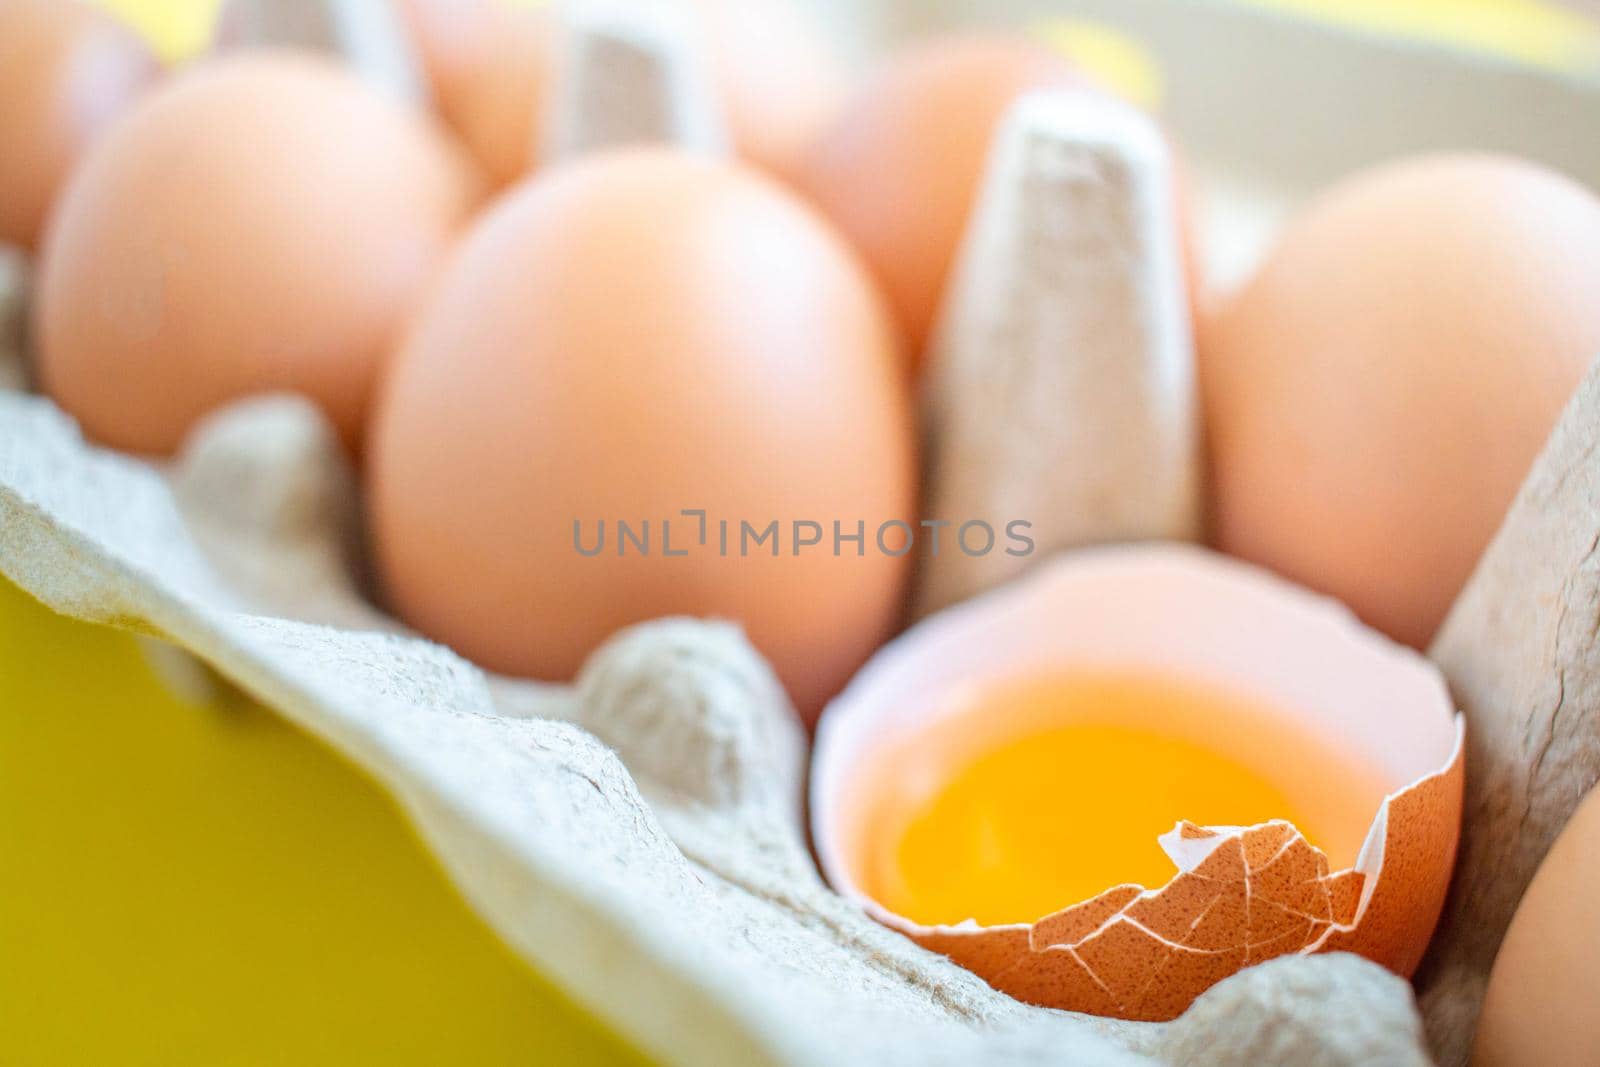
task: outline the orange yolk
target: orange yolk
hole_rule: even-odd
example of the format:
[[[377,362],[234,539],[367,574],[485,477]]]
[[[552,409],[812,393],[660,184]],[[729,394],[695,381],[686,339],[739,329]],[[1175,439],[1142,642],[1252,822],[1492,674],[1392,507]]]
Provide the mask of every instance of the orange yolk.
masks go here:
[[[1116,675],[1084,675],[1007,685],[976,696],[965,708],[882,755],[869,770],[852,851],[861,887],[885,908],[922,924],[955,923],[970,917],[985,925],[1031,922],[1125,882],[1159,888],[1176,870],[1155,839],[1182,818],[1204,825],[1246,826],[1274,819],[1292,821],[1337,869],[1352,865],[1386,791],[1380,773],[1344,749],[1336,733],[1315,734],[1300,718],[1255,705],[1248,698],[1182,680]]]

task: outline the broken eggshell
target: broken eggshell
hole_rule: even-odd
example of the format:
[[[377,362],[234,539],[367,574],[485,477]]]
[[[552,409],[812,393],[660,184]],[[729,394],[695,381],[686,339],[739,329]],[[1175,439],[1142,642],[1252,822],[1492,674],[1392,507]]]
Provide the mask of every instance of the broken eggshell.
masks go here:
[[[1194,547],[1156,545],[1088,550],[1063,557],[1008,586],[931,617],[882,650],[825,711],[818,733],[811,782],[812,827],[819,859],[831,884],[881,922],[972,970],[998,989],[1031,1003],[1128,1019],[1161,1020],[1177,1017],[1206,988],[1249,965],[1290,953],[1354,951],[1406,977],[1417,967],[1441,910],[1458,841],[1462,801],[1462,725],[1439,674],[1425,659],[1362,627],[1343,607],[1237,562]],[[1370,761],[1388,788],[1353,868],[1337,871],[1291,824],[1279,821],[1249,827],[1201,827],[1182,821],[1160,841],[1178,870],[1164,887],[1118,886],[1029,924],[924,926],[887,911],[864,894],[849,860],[857,810],[852,801],[874,754],[966,707],[949,693],[1081,665],[1145,668],[1231,688],[1302,720],[1301,727]]]
[[[1421,1063],[1404,985],[1352,956],[1281,960],[1221,984],[1172,1027],[1129,1027],[1024,1008],[871,924],[802,875],[774,874],[784,851],[727,834],[710,793],[689,793],[671,830],[684,850],[715,833],[732,860],[723,867],[667,847],[663,863],[654,859],[660,832],[608,749],[523,703],[488,706],[477,670],[415,640],[364,631],[390,627],[337,581],[329,588],[324,557],[333,555],[298,508],[234,529],[216,514],[206,557],[221,538],[261,576],[288,586],[304,577],[316,586],[288,606],[254,590],[240,603],[213,584],[145,466],[61,437],[68,424],[42,400],[0,398],[0,514],[0,569],[55,607],[81,617],[164,632],[332,744],[394,793],[467,894],[511,945],[650,1054],[675,1062],[733,1061],[796,1064],[1005,1060],[1009,1062],[1180,1063]],[[338,458],[330,433],[276,410],[248,406],[223,413],[186,462],[205,459],[178,475],[180,510],[191,535],[207,525],[195,509],[241,503],[241,514],[256,515],[261,494],[321,483],[320,462]],[[680,678],[702,666],[653,629],[653,623],[631,637],[629,663],[648,661],[636,644],[671,653]],[[638,711],[673,707],[651,689],[663,681],[652,665],[649,687],[590,687],[639,699]],[[681,704],[704,716],[709,697],[698,685],[682,687]],[[225,477],[229,458],[263,462],[242,482]],[[582,724],[600,733],[610,719],[592,711]],[[765,761],[750,766],[766,785],[776,776]],[[682,835],[682,826],[704,815],[709,829]],[[738,695],[741,712],[775,710]],[[288,551],[296,567],[260,566]],[[567,689],[552,688],[551,702],[565,704]],[[312,617],[341,629],[290,622]],[[610,649],[602,678],[618,666]],[[222,500],[224,484],[242,499]],[[298,490],[278,499],[304,502]]]

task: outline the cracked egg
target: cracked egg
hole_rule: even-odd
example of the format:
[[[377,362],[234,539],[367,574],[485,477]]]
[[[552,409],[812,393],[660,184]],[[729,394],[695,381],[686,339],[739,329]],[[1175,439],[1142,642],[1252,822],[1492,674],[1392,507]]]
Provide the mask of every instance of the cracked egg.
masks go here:
[[[880,652],[824,713],[817,738],[811,788],[813,834],[829,882],[880,921],[978,974],[998,989],[1035,1004],[1130,1019],[1173,1019],[1209,986],[1252,964],[1286,954],[1351,950],[1408,977],[1420,961],[1442,906],[1457,846],[1462,804],[1462,725],[1439,673],[1427,660],[1362,626],[1344,607],[1225,557],[1187,546],[1145,546],[1088,550],[1043,565],[1014,583],[925,620]]]

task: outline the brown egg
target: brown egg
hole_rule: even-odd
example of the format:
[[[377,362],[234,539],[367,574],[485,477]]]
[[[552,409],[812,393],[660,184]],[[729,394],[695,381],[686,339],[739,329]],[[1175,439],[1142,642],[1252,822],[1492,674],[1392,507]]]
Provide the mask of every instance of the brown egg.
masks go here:
[[[1219,547],[1342,599],[1374,626],[1418,648],[1427,643],[1488,542],[1578,380],[1600,349],[1600,201],[1573,182],[1529,164],[1490,157],[1439,157],[1395,164],[1355,177],[1326,194],[1291,224],[1253,281],[1221,305],[1201,334],[1201,371],[1215,493],[1215,534]]]
[[[35,313],[42,378],[47,391],[95,437],[118,448],[169,453],[198,418],[234,398],[271,389],[303,392],[319,402],[352,448],[359,440],[373,379],[399,325],[478,197],[481,182],[462,154],[430,125],[328,61],[288,51],[236,55],[201,64],[147,97],[95,145],[64,193],[42,254]]]
[[[440,112],[478,157],[497,184],[506,185],[529,172],[541,141],[541,124],[557,62],[559,24],[554,6],[517,7],[500,0],[401,0],[438,99]],[[687,6],[706,35],[707,51],[735,146],[744,157],[781,175],[792,171],[801,152],[832,113],[840,78],[821,35],[800,6],[785,0],[694,0]]]
[[[828,42],[801,3],[786,0],[692,0],[691,9],[698,12],[708,36],[715,79],[720,89],[730,131],[740,155],[782,177],[792,178],[804,154],[836,112],[843,98],[843,78]]]
[[[898,615],[909,556],[891,556],[873,543],[880,523],[912,516],[915,486],[910,404],[888,314],[862,266],[812,210],[758,172],[659,148],[602,153],[519,186],[478,223],[399,351],[377,407],[372,434],[369,505],[381,574],[393,605],[410,624],[493,670],[545,679],[569,679],[599,642],[624,624],[674,613],[736,619],[771,660],[802,711],[812,716],[886,634]],[[793,528],[794,522],[818,523],[823,542],[801,549]],[[865,523],[865,543],[832,551],[835,520],[847,536]],[[755,544],[754,538],[776,520],[778,540]],[[649,545],[620,539],[619,520]]]
[[[1472,1057],[1473,1067],[1519,1067],[1533,1063],[1548,1067],[1589,1067],[1600,1062],[1600,1016],[1594,1009],[1595,993],[1600,987],[1600,920],[1595,911],[1596,888],[1600,883],[1600,792],[1590,792],[1550,850],[1525,893],[1497,955],[1490,977]]]
[[[894,57],[840,112],[838,120],[808,154],[797,175],[797,183],[855,242],[881,280],[916,356],[924,352],[999,120],[1018,96],[1036,89],[1084,87],[1084,82],[1058,53],[1023,37],[968,35],[928,40]]]
[[[90,140],[159,72],[156,61],[137,35],[110,15],[77,0],[0,0],[0,241],[35,249],[48,211],[58,191]]]
[[[401,4],[435,94],[439,113],[466,145],[496,186],[505,186],[527,174],[534,160],[556,57],[556,18],[551,8],[519,9],[499,0],[402,0]]]

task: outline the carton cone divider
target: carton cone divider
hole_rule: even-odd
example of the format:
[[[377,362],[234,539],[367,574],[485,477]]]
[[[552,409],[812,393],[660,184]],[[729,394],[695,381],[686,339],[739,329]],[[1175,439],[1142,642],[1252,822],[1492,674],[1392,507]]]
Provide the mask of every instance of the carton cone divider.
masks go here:
[[[963,549],[962,531],[952,526],[924,559],[916,593],[915,614],[926,615],[1004,581],[1057,550],[1112,541],[1196,538],[1199,528],[1194,360],[1167,145],[1153,122],[1125,105],[1074,93],[1041,92],[1019,100],[1001,126],[947,295],[928,364],[924,415],[927,517],[932,521],[987,522],[996,532],[1023,521],[1037,543],[1027,558],[996,550],[975,557]]]
[[[1491,965],[1518,904],[1541,861],[1587,791],[1600,779],[1600,645],[1595,638],[1600,609],[1600,368],[1597,361],[1567,407],[1501,527],[1430,648],[1467,720],[1466,787],[1462,841],[1452,890],[1437,935],[1418,978],[1421,1004],[1434,1054],[1445,1067],[1466,1064]]]

